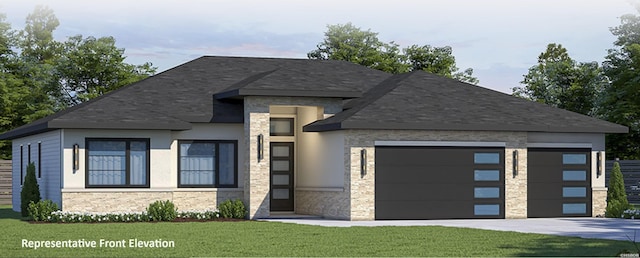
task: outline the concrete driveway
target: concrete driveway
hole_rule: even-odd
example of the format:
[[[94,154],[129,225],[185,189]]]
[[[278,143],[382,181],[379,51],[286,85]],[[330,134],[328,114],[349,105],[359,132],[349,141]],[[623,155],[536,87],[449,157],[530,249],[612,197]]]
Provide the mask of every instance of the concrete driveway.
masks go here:
[[[334,227],[371,226],[439,226],[471,228],[504,231],[511,231],[527,233],[534,233],[587,238],[606,239],[628,241],[630,237],[633,241],[635,233],[635,241],[640,243],[640,220],[601,218],[551,218],[529,219],[489,219],[467,220],[394,220],[372,221],[352,221],[317,219],[264,219],[267,221]]]

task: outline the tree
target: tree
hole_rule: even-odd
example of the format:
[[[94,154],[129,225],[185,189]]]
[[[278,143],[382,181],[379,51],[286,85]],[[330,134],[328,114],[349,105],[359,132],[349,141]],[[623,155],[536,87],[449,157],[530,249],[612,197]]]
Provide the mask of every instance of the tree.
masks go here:
[[[605,213],[606,217],[620,218],[625,210],[631,208],[628,202],[624,184],[624,181],[619,162],[615,161],[613,166],[609,180],[607,195],[607,205]]]
[[[608,50],[608,54],[603,64],[603,71],[610,81],[604,92],[603,104],[606,108],[601,109],[600,115],[608,121],[624,125],[629,127],[629,134],[615,134],[607,135],[607,153],[610,158],[617,157],[624,159],[640,159],[640,82],[640,47],[640,16],[631,14],[621,16],[621,25],[611,28],[611,33],[619,38],[614,42],[615,48]]]
[[[462,72],[459,72],[459,69],[456,65],[455,58],[452,53],[452,49],[450,46],[440,47],[433,47],[429,45],[419,46],[415,44],[404,49],[404,52],[410,66],[410,71],[421,70],[466,82],[473,84],[478,84],[479,80],[472,76],[473,69],[469,68]]]
[[[547,49],[538,56],[538,63],[531,67],[521,83],[525,85],[524,87],[516,87],[512,89],[515,96],[521,97],[560,108],[587,115],[595,115],[599,101],[598,96],[607,83],[597,62],[579,63],[572,59],[565,48],[560,44],[548,44]]]
[[[332,60],[343,60],[366,66],[370,68],[396,74],[417,70],[422,70],[467,82],[477,84],[479,80],[472,76],[473,70],[469,68],[462,72],[456,66],[451,47],[432,47],[428,45],[421,46],[413,45],[400,51],[400,46],[394,42],[386,43],[378,40],[378,34],[369,30],[364,31],[348,22],[347,24],[328,25],[324,40],[317,45],[317,49],[310,51],[307,55],[309,59]]]
[[[4,132],[96,97],[113,90],[145,78],[154,73],[156,68],[149,63],[141,65],[133,65],[125,62],[124,49],[116,47],[114,38],[110,37],[93,38],[79,35],[68,38],[65,42],[56,41],[53,37],[53,33],[60,23],[51,8],[38,6],[27,16],[24,29],[17,32],[13,31],[10,24],[5,22],[5,14],[0,15],[0,133]],[[8,141],[0,141],[0,159],[11,159],[11,149]]]
[[[35,172],[35,166],[33,162],[30,162],[27,167],[27,173],[24,180],[22,189],[21,194],[21,213],[23,217],[28,217],[28,206],[30,202],[36,203],[41,200],[41,197],[38,183],[37,182]]]

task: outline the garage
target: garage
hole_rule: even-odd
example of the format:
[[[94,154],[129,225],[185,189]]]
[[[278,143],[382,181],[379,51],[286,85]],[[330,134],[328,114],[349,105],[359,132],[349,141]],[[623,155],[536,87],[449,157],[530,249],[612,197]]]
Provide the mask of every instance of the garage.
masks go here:
[[[477,218],[504,218],[504,147],[433,147],[411,146],[376,146],[375,154],[375,219],[379,220],[392,219],[454,219]]]
[[[558,149],[530,148],[528,152],[528,203],[527,207],[528,217],[533,218],[556,217],[577,217],[584,216],[588,217],[592,216],[591,171],[591,149]]]

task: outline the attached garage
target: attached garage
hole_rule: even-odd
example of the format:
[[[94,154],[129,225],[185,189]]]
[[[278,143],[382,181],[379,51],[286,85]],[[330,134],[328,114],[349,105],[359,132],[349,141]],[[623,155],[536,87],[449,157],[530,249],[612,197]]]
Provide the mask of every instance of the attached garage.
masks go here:
[[[573,149],[529,148],[528,153],[528,217],[532,218],[551,217],[567,217],[592,216],[591,169],[591,149]]]
[[[504,196],[504,147],[439,147],[405,146],[376,146],[375,151],[375,219],[379,220],[390,219],[454,219],[477,218],[505,218],[504,205],[505,201]]]

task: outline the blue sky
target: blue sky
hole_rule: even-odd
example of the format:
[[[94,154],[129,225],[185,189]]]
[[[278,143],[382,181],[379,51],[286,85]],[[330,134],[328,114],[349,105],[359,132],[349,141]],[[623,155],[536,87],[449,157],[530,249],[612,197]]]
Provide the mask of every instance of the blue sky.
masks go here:
[[[394,41],[404,47],[414,44],[452,47],[460,69],[473,68],[481,86],[508,93],[516,87],[548,43],[560,43],[568,49],[570,55],[578,61],[603,61],[607,49],[612,48],[615,39],[608,28],[620,25],[620,15],[636,12],[632,4],[638,0],[429,0],[359,1],[337,0],[310,1],[300,0],[265,1],[251,0],[208,1],[202,0],[109,0],[55,0],[0,0],[0,9],[15,29],[23,28],[25,17],[40,3],[52,8],[61,23],[54,35],[59,41],[78,34],[97,37],[114,36],[118,46],[126,49],[127,62],[137,64],[151,62],[162,71],[204,55],[306,58],[306,54],[322,40],[326,25],[351,22],[356,26],[379,33],[379,38],[384,41]]]

